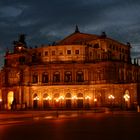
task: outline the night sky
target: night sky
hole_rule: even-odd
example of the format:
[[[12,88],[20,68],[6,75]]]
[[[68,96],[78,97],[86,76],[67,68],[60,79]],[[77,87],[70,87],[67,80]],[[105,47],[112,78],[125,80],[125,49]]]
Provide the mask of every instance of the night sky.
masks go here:
[[[79,30],[84,33],[88,33],[100,35],[104,31],[106,32],[107,36],[124,43],[130,42],[132,46],[132,57],[140,56],[140,11],[140,0],[37,0],[0,0],[0,57],[1,61],[0,62],[0,66],[4,65],[3,64],[3,58],[6,48],[12,49],[12,41],[18,39],[18,35],[22,33],[27,35],[27,41],[28,45],[33,47],[37,45],[47,44],[62,39],[66,36],[74,32],[75,27],[76,23],[79,27]]]

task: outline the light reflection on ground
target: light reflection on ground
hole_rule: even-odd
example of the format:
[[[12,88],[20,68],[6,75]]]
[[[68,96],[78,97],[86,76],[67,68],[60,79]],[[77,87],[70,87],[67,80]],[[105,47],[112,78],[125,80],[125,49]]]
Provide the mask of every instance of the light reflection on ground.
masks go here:
[[[130,140],[134,139],[133,140],[137,139],[138,136],[139,138],[140,130],[140,113],[132,112],[128,112],[94,113],[90,113],[92,112],[84,113],[58,113],[56,116],[56,112],[54,113],[45,115],[44,113],[39,116],[38,117],[37,113],[32,115],[32,117],[28,118],[24,118],[24,114],[21,118],[16,119],[0,121],[0,140],[93,140],[91,139],[100,140],[113,140],[115,139],[120,140],[124,139]]]

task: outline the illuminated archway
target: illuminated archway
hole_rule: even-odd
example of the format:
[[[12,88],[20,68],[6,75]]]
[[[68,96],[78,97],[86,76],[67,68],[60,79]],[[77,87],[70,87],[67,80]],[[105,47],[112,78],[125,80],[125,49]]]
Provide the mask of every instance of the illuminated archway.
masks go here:
[[[65,97],[66,101],[65,99],[66,103],[66,108],[69,109],[71,108],[72,104],[71,97],[71,93],[67,93]]]
[[[36,109],[38,108],[38,104],[39,98],[37,94],[34,94],[33,97],[33,108]]]
[[[54,106],[55,108],[59,108],[60,104],[59,95],[59,93],[55,93],[53,97],[54,102]]]
[[[79,108],[83,108],[83,94],[82,93],[78,93],[77,98],[77,107]]]
[[[51,97],[47,94],[45,93],[43,96],[43,108],[46,109],[50,107],[50,103]]]
[[[14,93],[15,92],[12,91],[8,92],[7,97],[7,107],[10,111],[12,103],[14,99]]]
[[[126,90],[123,96],[125,104],[125,107],[128,108],[130,107],[130,94],[128,90]]]
[[[101,107],[102,105],[103,98],[102,95],[101,90],[97,90],[95,95],[97,100],[97,101],[95,106]]]
[[[88,109],[90,108],[90,101],[91,97],[88,95],[86,96],[85,97],[85,108]]]

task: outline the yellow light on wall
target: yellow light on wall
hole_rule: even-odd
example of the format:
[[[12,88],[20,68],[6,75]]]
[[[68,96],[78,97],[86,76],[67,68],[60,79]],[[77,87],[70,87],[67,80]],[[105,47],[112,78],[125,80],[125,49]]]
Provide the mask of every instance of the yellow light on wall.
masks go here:
[[[22,46],[20,46],[18,48],[20,52],[22,50]]]
[[[48,95],[48,100],[52,100],[53,99],[49,96]]]
[[[57,99],[59,99],[62,100],[60,99],[64,100],[64,96],[61,96]]]
[[[56,98],[55,101],[58,102],[59,102],[59,98]]]
[[[2,99],[0,99],[0,102],[2,102]]]
[[[86,96],[85,99],[91,99],[91,97],[90,96]]]
[[[110,99],[114,99],[116,98],[112,95],[109,95],[108,98]]]
[[[83,97],[77,97],[77,99],[83,99]]]
[[[97,98],[94,98],[94,102],[97,102]]]
[[[128,94],[126,94],[123,96],[126,102],[127,101],[131,98],[130,97]]]
[[[76,94],[75,96],[72,96],[72,99],[77,99],[77,98]]]
[[[39,100],[39,97],[37,96],[32,99],[34,100]]]
[[[51,100],[53,99],[49,96],[45,98],[42,99],[45,100]]]

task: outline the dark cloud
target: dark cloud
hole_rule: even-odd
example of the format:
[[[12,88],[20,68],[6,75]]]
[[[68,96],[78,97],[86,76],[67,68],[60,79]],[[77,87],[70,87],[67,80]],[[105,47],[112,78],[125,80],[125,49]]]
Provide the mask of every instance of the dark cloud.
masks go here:
[[[11,42],[17,38],[20,33],[25,33],[27,36],[27,40],[28,44],[33,46],[42,44],[46,44],[61,39],[67,35],[73,32],[76,24],[78,24],[81,32],[85,32],[89,33],[98,34],[103,31],[106,31],[108,36],[125,43],[126,42],[130,42],[134,46],[132,50],[134,56],[139,51],[140,37],[140,1],[138,0],[77,0],[42,0],[38,1],[30,0],[0,0],[0,33],[1,31],[0,38],[0,58],[8,46],[11,49]]]

